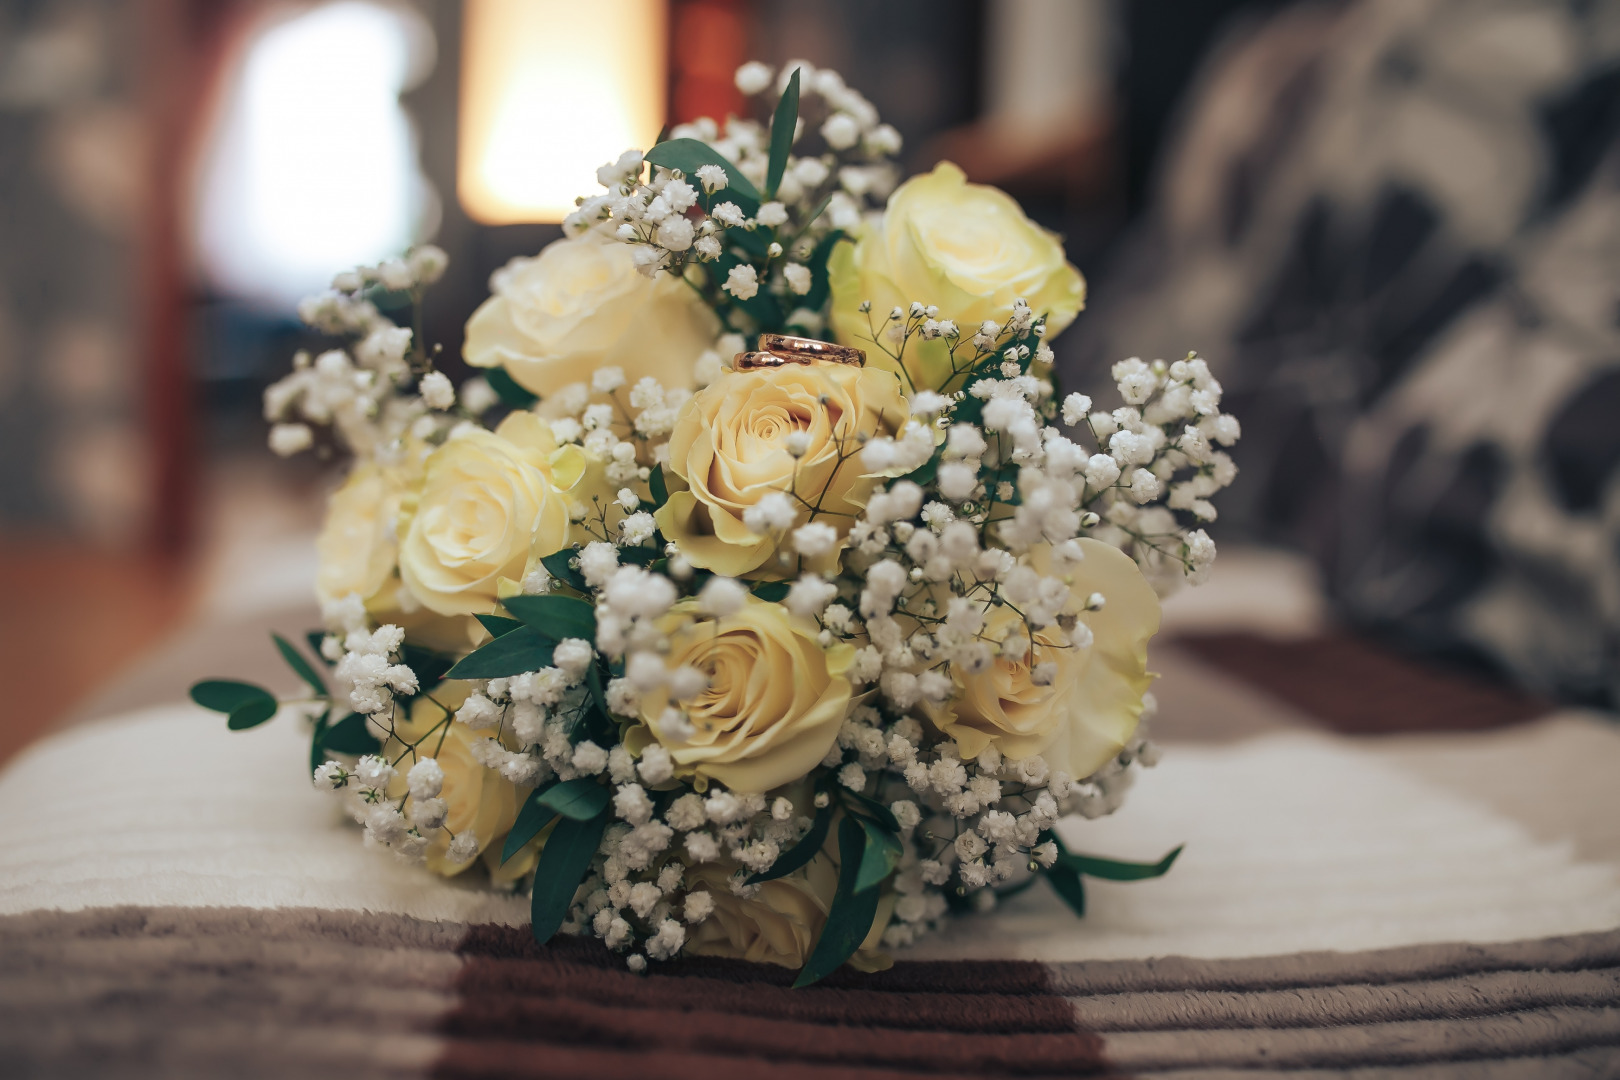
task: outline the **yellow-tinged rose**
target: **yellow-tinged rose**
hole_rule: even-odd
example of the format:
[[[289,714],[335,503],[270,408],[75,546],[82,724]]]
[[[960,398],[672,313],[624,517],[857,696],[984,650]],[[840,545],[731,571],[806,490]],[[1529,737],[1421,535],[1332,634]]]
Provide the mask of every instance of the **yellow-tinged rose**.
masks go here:
[[[715,315],[686,284],[665,273],[649,280],[634,268],[631,246],[590,233],[553,242],[534,258],[516,259],[492,278],[493,295],[478,308],[466,326],[465,360],[476,368],[503,366],[517,383],[546,399],[570,383],[589,382],[593,372],[603,366],[620,366],[631,383],[649,375],[671,388],[692,386],[694,365],[703,352],[712,348],[721,328]]]
[[[445,709],[458,709],[470,692],[466,682],[447,681],[432,689],[430,697],[418,697],[412,705],[408,717],[396,723],[396,737],[389,739],[382,753],[391,761],[402,757],[398,772],[388,791],[391,798],[404,798],[408,789],[405,774],[415,760],[406,750],[406,743],[415,743],[417,757],[434,757],[445,775],[440,796],[449,806],[445,826],[432,834],[426,853],[426,865],[435,872],[449,877],[461,873],[474,863],[452,863],[446,856],[451,837],[445,828],[457,834],[470,830],[477,836],[480,852],[497,851],[515,822],[522,795],[511,782],[480,764],[472,755],[471,744],[489,736],[448,719]],[[514,880],[533,867],[535,857],[532,849],[490,869],[492,878],[498,881]],[[405,813],[410,816],[414,797],[406,800]]]
[[[968,183],[960,167],[943,161],[930,173],[911,178],[893,192],[880,222],[867,225],[854,243],[839,243],[829,259],[833,326],[839,341],[867,348],[871,362],[897,369],[892,359],[869,343],[873,323],[881,333],[889,311],[916,302],[939,307],[939,318],[955,320],[967,338],[986,320],[1005,323],[1016,299],[1023,298],[1037,315],[1047,316],[1047,341],[1070,324],[1084,305],[1086,289],[1081,273],[1066,261],[1060,238],[1029,220],[1014,199],[996,188]],[[916,389],[941,389],[952,373],[946,342],[912,340],[906,352],[907,375]],[[868,299],[872,304],[872,325],[859,308]]]
[[[377,594],[393,575],[398,553],[397,525],[402,506],[411,486],[411,470],[404,466],[386,466],[371,462],[357,463],[342,487],[330,496],[325,521],[316,542],[319,563],[316,578],[316,594],[322,602],[334,601],[355,593],[367,601]]]
[[[675,762],[678,775],[708,778],[741,792],[765,792],[803,777],[834,745],[852,694],[846,673],[854,658],[854,648],[842,642],[824,650],[817,640],[818,628],[813,622],[793,616],[782,606],[750,597],[738,612],[718,620],[694,619],[692,602],[681,603],[659,623],[671,645],[665,661],[672,668],[686,663],[708,675],[709,686],[683,705],[693,730],[689,738],[679,740],[658,722],[670,702],[663,690],[646,695],[641,704],[641,723],[626,731],[625,746],[637,755],[654,740],[663,744]]]
[[[315,591],[323,603],[355,594],[361,597],[376,624],[391,623],[402,626],[412,641],[430,648],[458,654],[469,650],[485,632],[471,616],[447,617],[422,607],[397,578],[398,526],[402,510],[422,483],[421,463],[429,449],[414,444],[400,463],[386,465],[371,461],[356,464],[343,486],[329,498],[326,518],[317,540],[318,566]]]
[[[1146,671],[1146,646],[1160,624],[1158,597],[1133,560],[1111,545],[1087,539],[1079,541],[1086,555],[1070,574],[1071,600],[1065,612],[1085,628],[1070,636],[1055,624],[1034,634],[1032,650],[1017,662],[998,657],[988,670],[972,675],[955,673],[959,693],[949,702],[928,711],[942,732],[955,738],[964,757],[975,757],[992,744],[1007,758],[1017,760],[1041,753],[1051,766],[1079,779],[1091,774],[1124,749],[1139,723],[1143,698],[1154,677]],[[1006,607],[991,609],[986,626],[989,637],[1003,631],[1022,633],[1022,621]],[[1031,666],[1049,661],[1056,667],[1050,684],[1036,685]],[[1051,573],[1048,548],[1032,551],[1032,564],[1043,573]],[[1085,611],[1087,597],[1101,593],[1106,603],[1100,611]]]
[[[546,424],[531,413],[514,412],[493,432],[474,429],[455,435],[428,457],[422,489],[409,513],[399,551],[400,576],[412,595],[425,607],[444,616],[493,612],[502,580],[520,579],[533,560],[562,549],[569,541],[568,492],[582,481],[588,463],[582,450],[574,446],[557,447]]]
[[[837,886],[838,865],[829,853],[822,854],[796,873],[761,884],[752,898],[737,897],[728,884],[737,867],[726,863],[704,863],[687,869],[686,881],[689,891],[708,891],[714,901],[713,914],[690,929],[685,951],[690,954],[768,962],[798,969],[807,961],[826,921]],[[894,908],[895,896],[887,892],[881,900],[871,930],[849,963],[858,970],[870,972],[888,968],[893,961],[878,949]]]
[[[725,575],[778,580],[797,572],[794,560],[776,558],[785,533],[758,535],[744,522],[745,513],[769,494],[792,492],[793,521],[788,531],[812,519],[834,527],[842,540],[879,478],[862,468],[858,453],[863,437],[895,434],[910,413],[898,379],[887,371],[836,364],[790,365],[779,368],[728,373],[695,395],[680,411],[669,442],[668,501],[654,515],[661,530],[692,564]],[[790,439],[804,439],[803,454],[797,458],[789,451]],[[818,569],[836,569],[835,553]]]

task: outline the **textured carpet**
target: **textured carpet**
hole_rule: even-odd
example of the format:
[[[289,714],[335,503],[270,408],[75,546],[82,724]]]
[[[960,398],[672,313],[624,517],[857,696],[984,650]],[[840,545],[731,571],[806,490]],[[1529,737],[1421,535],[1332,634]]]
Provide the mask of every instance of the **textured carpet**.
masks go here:
[[[1029,961],[903,961],[875,976],[841,973],[811,990],[790,990],[791,973],[766,966],[693,958],[637,977],[595,944],[572,940],[538,949],[521,929],[296,909],[121,908],[1,918],[0,1052],[9,1076],[313,1075],[483,1077],[596,1076],[606,1077],[911,1076],[1208,1075],[1351,1069],[1369,1076],[1598,1076],[1620,1068],[1620,932],[1504,945],[1443,945],[1246,960],[1171,959],[1047,964]]]
[[[1186,840],[1184,860],[1161,881],[1091,885],[1088,919],[1076,922],[1042,887],[919,945],[878,976],[839,972],[821,986],[794,991],[787,970],[694,958],[637,976],[593,942],[565,941],[540,949],[526,935],[525,902],[423,878],[360,844],[329,803],[299,783],[303,750],[290,723],[233,736],[200,711],[174,705],[77,726],[32,749],[0,777],[0,817],[20,825],[0,841],[0,1075],[26,1077],[498,1077],[1057,1076],[1441,1078],[1620,1077],[1620,734],[1606,718],[1569,713],[1509,724],[1534,708],[1489,686],[1387,667],[1331,638],[1273,642],[1252,636],[1158,649],[1165,763],[1144,776],[1123,815],[1065,828],[1072,842],[1102,854],[1141,857]],[[1367,738],[1366,729],[1429,733]]]

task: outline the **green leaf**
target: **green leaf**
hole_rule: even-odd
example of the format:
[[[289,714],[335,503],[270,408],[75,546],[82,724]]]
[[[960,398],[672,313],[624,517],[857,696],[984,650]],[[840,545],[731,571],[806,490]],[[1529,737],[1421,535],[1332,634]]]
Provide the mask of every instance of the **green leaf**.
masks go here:
[[[534,630],[555,641],[578,637],[594,644],[596,630],[594,610],[591,604],[581,599],[555,595],[513,596],[503,602],[507,610]]]
[[[325,630],[312,630],[306,632],[305,637],[311,652],[320,659],[328,667],[335,666],[333,661],[327,660],[321,650],[322,643],[328,635]]]
[[[610,715],[605,696],[605,689],[602,684],[601,673],[597,664],[593,663],[587,670],[586,680],[593,704],[604,719]]]
[[[668,500],[668,491],[662,465],[654,465],[649,474],[649,488],[655,508],[661,508]]]
[[[526,410],[531,408],[540,400],[536,395],[519,385],[504,368],[500,367],[485,368],[482,373],[490,386],[505,405],[514,410]]]
[[[1168,872],[1185,846],[1180,844],[1155,863],[1140,863],[1067,853],[1060,854],[1054,868],[1060,866],[1075,872],[1107,880],[1122,881],[1144,880],[1158,877]]]
[[[1044,875],[1060,898],[1072,909],[1077,916],[1084,917],[1086,910],[1084,888],[1079,874],[1073,870],[1059,865],[1055,865],[1045,871]]]
[[[524,625],[520,620],[494,615],[479,614],[474,616],[486,630],[495,638],[499,638],[512,631],[518,629]]]
[[[776,297],[766,290],[762,289],[748,300],[729,299],[724,302],[730,307],[739,309],[755,322],[759,330],[769,331],[780,325],[783,318],[782,309]],[[734,267],[754,264],[727,251],[716,261],[706,265],[716,283],[724,282]],[[728,230],[728,239],[736,239],[729,234],[740,236],[754,236],[763,234],[748,234],[736,229]]]
[[[401,648],[401,661],[416,674],[420,691],[425,692],[443,680],[455,663],[455,658],[446,654],[407,643]]]
[[[753,594],[760,599],[770,602],[779,602],[787,596],[791,586],[785,582],[764,582],[755,585],[752,590]]]
[[[546,667],[551,664],[554,640],[526,626],[499,637],[467,655],[449,670],[447,677],[455,679],[483,679],[508,677]]]
[[[871,816],[888,832],[898,834],[900,827],[890,808],[871,798],[857,792],[845,791],[841,795],[849,802],[854,804],[851,808],[857,812]]]
[[[878,885],[888,878],[900,861],[902,854],[901,842],[897,835],[863,818],[860,824],[866,835],[866,844],[854,890],[861,893]]]
[[[717,197],[722,201],[734,201],[749,217],[757,212],[760,196],[758,190],[739,168],[708,145],[696,139],[684,138],[665,141],[655,146],[644,155],[644,160],[650,164],[681,172],[689,178],[695,178],[698,169],[709,164],[719,165],[727,173],[728,185]]]
[[[662,543],[652,547],[643,546],[631,547],[621,547],[618,552],[621,565],[633,565],[648,566],[662,557]]]
[[[531,931],[537,943],[546,944],[557,932],[566,918],[580,883],[587,873],[610,817],[604,812],[589,820],[582,821],[567,817],[560,818],[541,852],[534,880],[531,898]]]
[[[547,788],[540,797],[541,803],[565,817],[578,821],[586,821],[592,819],[606,810],[610,797],[606,787],[592,778],[582,777]]]
[[[327,728],[321,740],[321,749],[354,756],[376,753],[380,748],[380,742],[368,729],[365,716],[359,714],[352,714]]]
[[[868,839],[866,831],[855,817],[847,816],[840,821],[838,836],[841,865],[838,883],[828,917],[809,959],[792,985],[799,987],[811,985],[840,967],[859,947],[869,933],[875,918],[881,890],[872,888],[860,893],[855,888]]]
[[[820,311],[825,305],[830,294],[830,281],[827,269],[827,263],[833,248],[846,237],[842,230],[833,229],[820,240],[805,263],[812,273],[812,284],[809,292],[797,301],[797,306],[813,311]],[[810,220],[814,220],[832,197],[829,195],[817,209]]]
[[[781,854],[768,870],[751,875],[746,883],[755,884],[786,876],[807,864],[821,851],[829,831],[833,810],[830,801],[828,806],[819,809],[808,832],[789,850]]]
[[[587,584],[579,571],[570,566],[570,560],[578,554],[575,548],[565,548],[541,559],[541,563],[553,577],[562,581],[577,591],[583,593],[588,592]]]
[[[323,740],[327,730],[330,711],[328,710],[320,715],[315,722],[312,734],[309,766],[311,773],[326,760],[323,744]]]
[[[277,701],[270,692],[254,684],[231,680],[205,680],[192,685],[190,695],[194,702],[205,709],[228,714],[248,705],[268,701],[273,707]]]
[[[550,785],[543,785],[531,791],[522,806],[503,846],[501,860],[503,864],[510,859],[536,836],[558,814],[555,809],[542,803],[540,797]]]
[[[274,698],[266,700],[256,700],[240,706],[229,714],[227,725],[229,730],[246,730],[263,723],[274,717],[279,707]]]
[[[779,101],[773,117],[770,133],[770,149],[765,198],[774,198],[784,173],[793,142],[798,118],[800,90],[800,69],[795,69]]]
[[[299,677],[307,683],[317,696],[324,697],[329,696],[329,692],[322,678],[293,645],[280,635],[272,632],[272,637],[283,658]]]

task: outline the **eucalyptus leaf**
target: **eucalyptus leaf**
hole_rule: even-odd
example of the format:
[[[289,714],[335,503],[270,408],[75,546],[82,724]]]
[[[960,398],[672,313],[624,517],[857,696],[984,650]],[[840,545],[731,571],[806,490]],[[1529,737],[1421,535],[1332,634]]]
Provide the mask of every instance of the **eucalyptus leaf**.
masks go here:
[[[267,700],[255,700],[242,705],[229,714],[227,726],[230,730],[245,730],[258,726],[274,717],[279,707],[274,698]]]
[[[577,550],[573,548],[566,548],[540,559],[541,563],[553,577],[563,582],[575,590],[582,593],[588,592],[588,587],[581,573],[570,565],[570,560],[576,556]]]
[[[401,660],[417,677],[419,689],[424,692],[442,681],[455,664],[455,658],[449,655],[407,643],[401,649]]]
[[[662,464],[652,466],[648,481],[650,494],[656,508],[661,508],[668,500],[668,492]]]
[[[519,385],[503,367],[492,367],[481,372],[490,386],[505,405],[514,410],[526,410],[532,408],[539,400],[538,396]]]
[[[557,784],[545,790],[539,797],[541,803],[565,817],[578,821],[587,821],[606,811],[610,797],[607,788],[593,778],[582,777]]]
[[[532,840],[558,814],[555,809],[542,803],[539,797],[549,788],[549,784],[534,788],[525,800],[503,845],[501,860],[503,864]]]
[[[1086,910],[1084,887],[1079,874],[1071,869],[1059,865],[1055,865],[1045,871],[1044,875],[1060,898],[1072,909],[1077,916],[1084,917]]]
[[[856,792],[845,791],[841,794],[857,813],[862,813],[872,817],[889,832],[897,834],[900,830],[900,825],[890,809],[872,798]]]
[[[841,865],[838,883],[828,916],[809,959],[794,982],[794,988],[811,985],[840,967],[860,946],[870,932],[877,911],[881,889],[869,889],[861,893],[855,889],[869,836],[855,817],[847,816],[840,821],[838,834]]]
[[[499,638],[512,631],[518,629],[524,625],[520,620],[495,615],[479,614],[474,616],[484,628],[495,638]]]
[[[312,774],[326,759],[323,744],[323,739],[328,728],[328,722],[330,714],[329,710],[320,715],[316,720],[312,731],[309,768]]]
[[[787,596],[790,589],[789,583],[784,582],[764,582],[755,585],[752,590],[753,594],[760,599],[770,602],[780,602]]]
[[[621,565],[633,565],[648,566],[662,557],[662,544],[653,547],[641,546],[619,548],[619,557]]]
[[[596,630],[594,608],[582,599],[555,595],[532,596],[513,596],[503,602],[507,610],[531,628],[555,641],[573,637],[594,643]]]
[[[1128,881],[1152,879],[1167,873],[1186,845],[1179,845],[1155,863],[1138,863],[1084,855],[1064,853],[1059,855],[1056,865],[1083,874],[1107,880]]]
[[[861,819],[860,824],[866,835],[866,844],[855,886],[855,893],[862,893],[879,885],[888,878],[900,861],[902,854],[901,841],[897,835],[866,819]]]
[[[586,822],[565,816],[559,819],[540,854],[531,896],[531,932],[538,943],[545,944],[556,934],[565,920],[579,886],[589,869],[610,817],[605,810]]]
[[[723,201],[734,201],[749,217],[756,213],[761,199],[758,190],[736,165],[725,158],[707,144],[695,139],[681,138],[659,143],[644,154],[644,160],[650,164],[681,172],[689,178],[695,178],[698,169],[711,164],[720,166],[727,174],[728,186],[716,197]]]
[[[283,658],[299,677],[309,685],[317,697],[329,697],[329,692],[323,679],[291,643],[278,634],[272,633],[272,638]]]
[[[770,132],[770,148],[765,197],[774,198],[784,173],[793,142],[798,120],[801,70],[795,68],[780,98],[773,116]]]
[[[355,756],[376,753],[380,748],[380,742],[369,730],[364,716],[360,714],[351,714],[327,728],[321,740],[322,749]]]
[[[828,834],[834,809],[829,805],[818,810],[809,830],[793,847],[780,855],[768,870],[751,875],[746,883],[755,884],[786,876],[810,862],[822,849]]]
[[[201,707],[213,711],[230,714],[248,705],[267,702],[273,707],[277,704],[274,695],[258,685],[232,680],[203,680],[193,685],[190,690],[191,699]]]
[[[469,654],[448,671],[447,677],[455,679],[484,679],[509,677],[550,666],[555,641],[530,627],[525,626],[497,638]]]

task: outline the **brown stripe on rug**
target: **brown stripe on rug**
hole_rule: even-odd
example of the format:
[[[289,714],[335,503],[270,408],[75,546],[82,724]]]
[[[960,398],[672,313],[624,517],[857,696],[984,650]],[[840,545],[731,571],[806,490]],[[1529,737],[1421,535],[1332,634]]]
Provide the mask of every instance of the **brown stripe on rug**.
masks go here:
[[[522,928],[473,927],[461,950],[469,958],[456,980],[458,1003],[442,1029],[451,1039],[434,1073],[443,1077],[611,1076],[729,1077],[862,1075],[869,1076],[1101,1075],[1108,1072],[1100,1040],[1078,1028],[1072,1005],[1053,988],[1047,966],[1033,962],[900,962],[890,971],[868,975],[843,970],[811,989],[791,989],[794,973],[784,968],[705,958],[682,959],[637,977],[596,941],[567,940],[538,948]]]
[[[1246,682],[1303,711],[1331,730],[1352,735],[1485,730],[1530,720],[1550,712],[1553,706],[1498,680],[1421,662],[1364,639],[1339,632],[1304,638],[1274,638],[1247,631],[1178,635],[1170,643],[1193,654],[1226,676]]]

